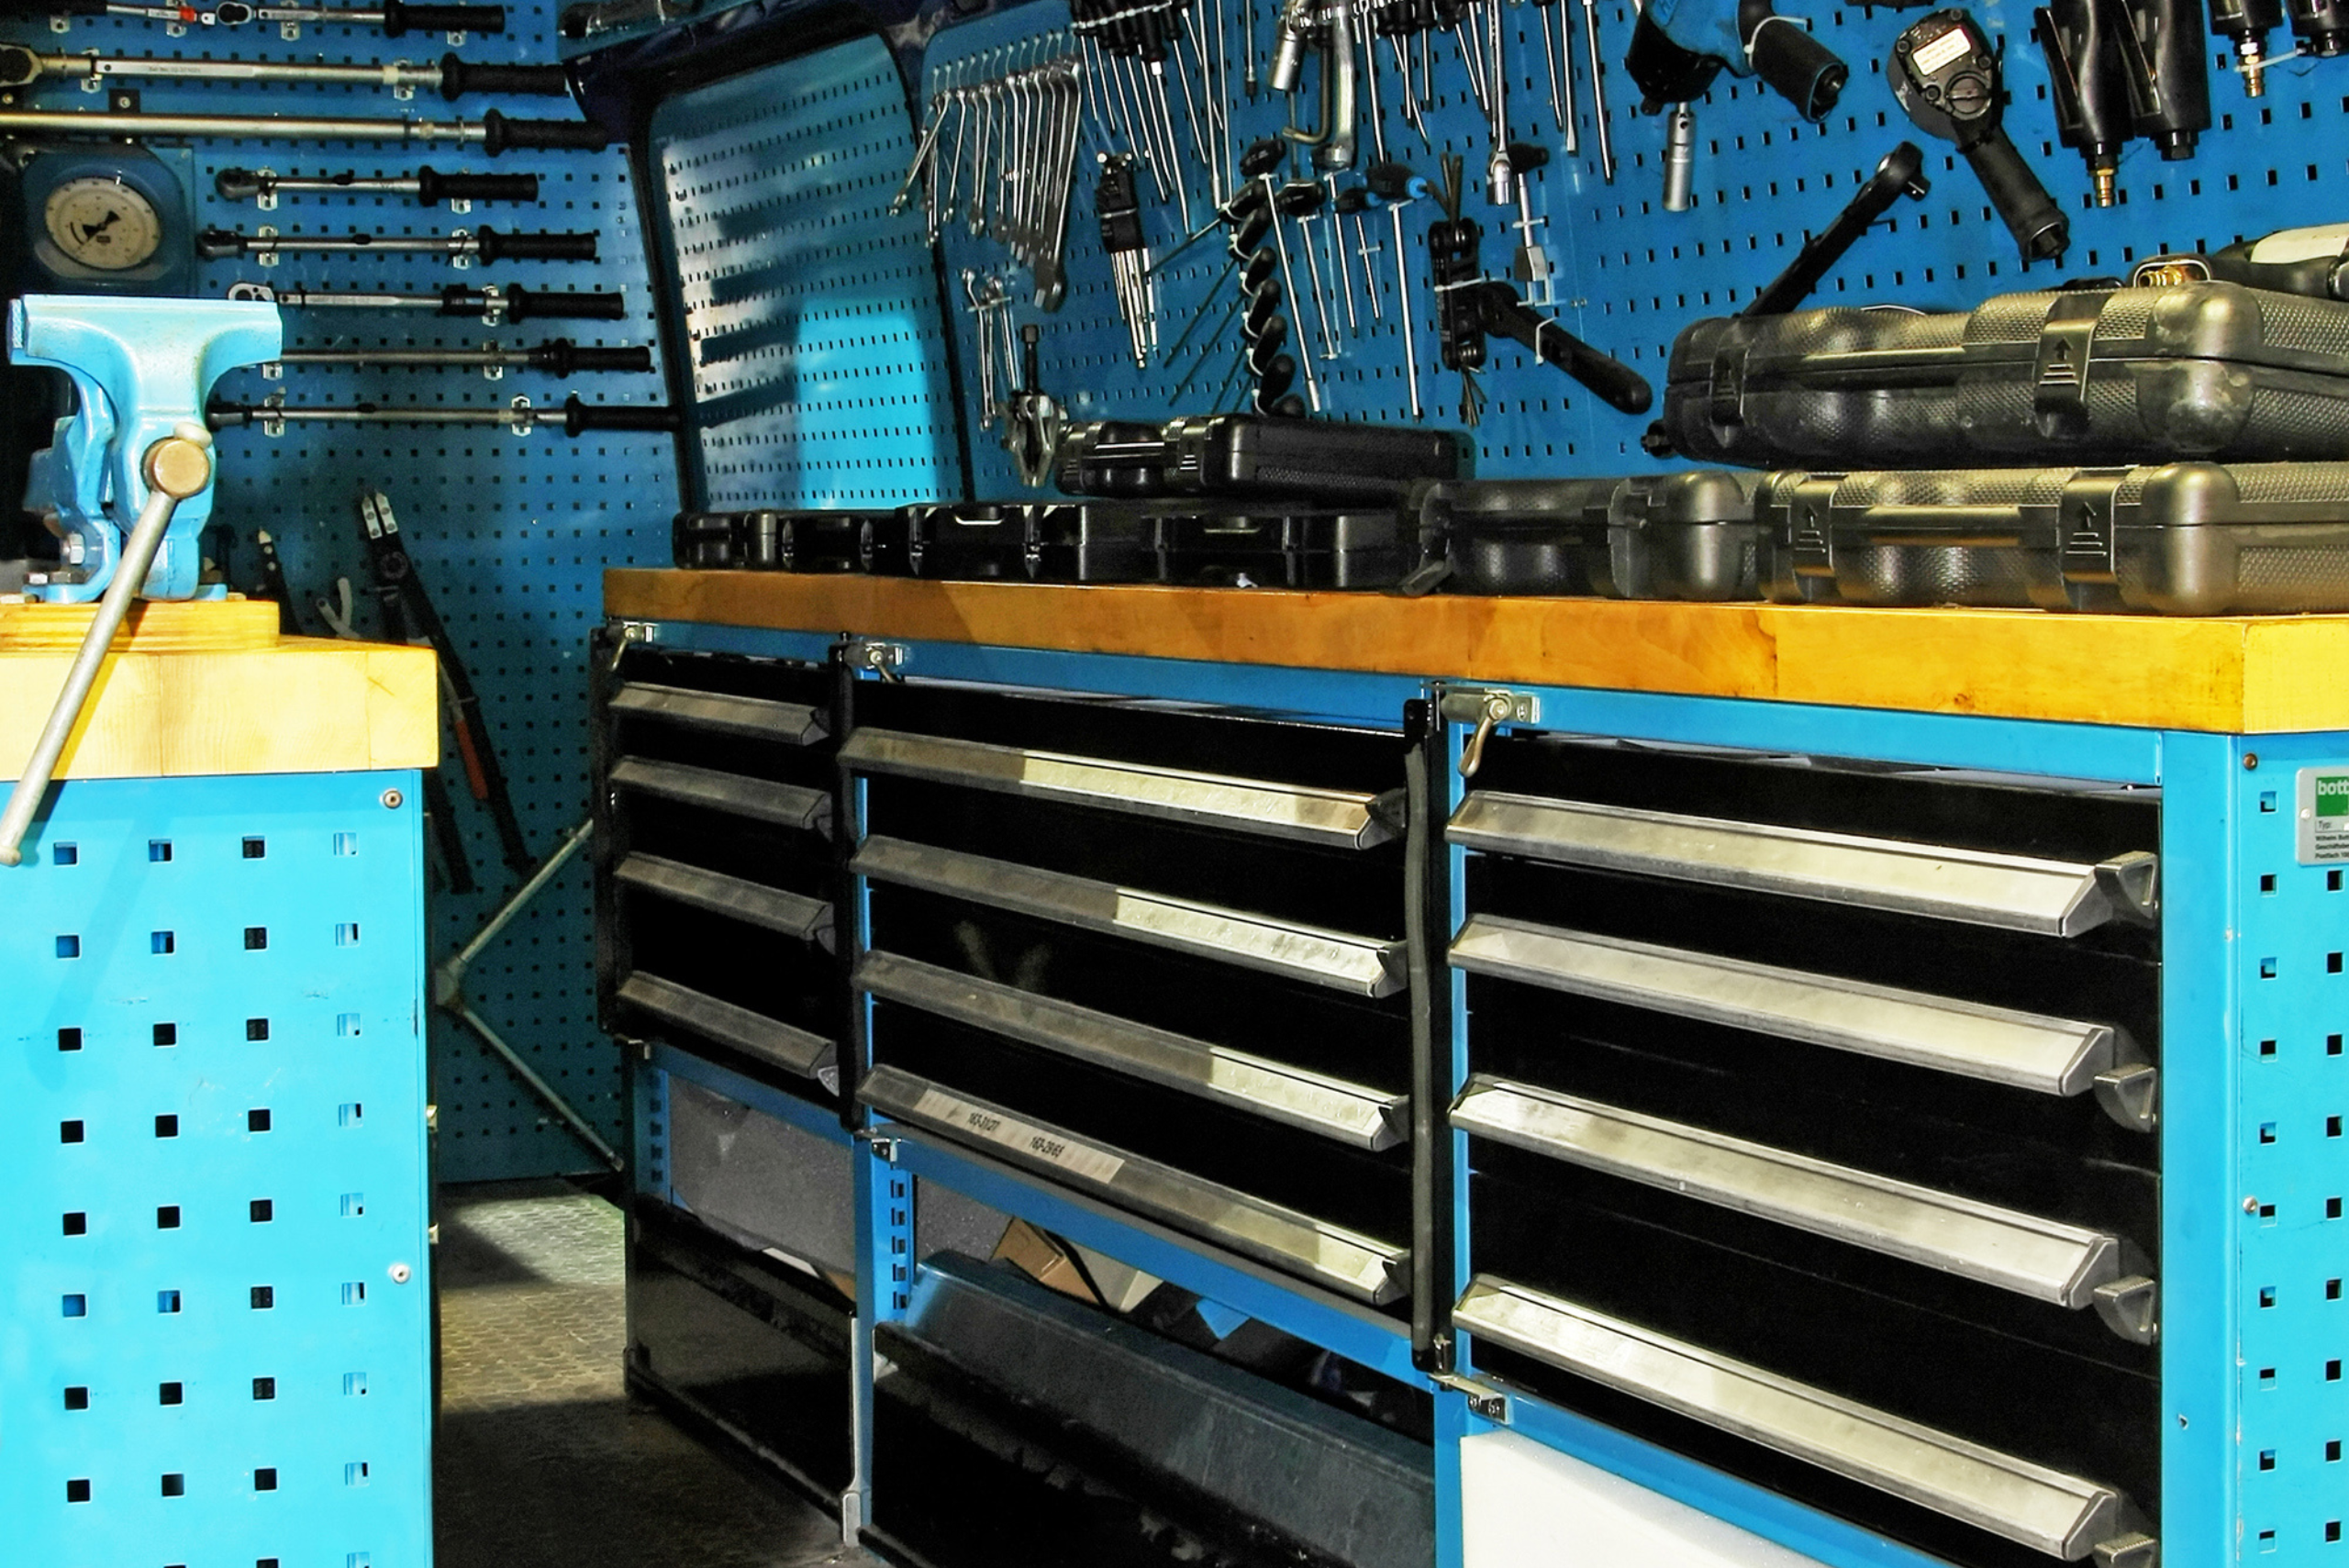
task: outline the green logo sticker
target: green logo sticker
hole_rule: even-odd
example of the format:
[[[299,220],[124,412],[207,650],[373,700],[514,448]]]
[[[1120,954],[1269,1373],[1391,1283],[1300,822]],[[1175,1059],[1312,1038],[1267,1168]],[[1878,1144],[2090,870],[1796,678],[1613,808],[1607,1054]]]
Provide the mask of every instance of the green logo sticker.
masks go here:
[[[2314,782],[2315,809],[2319,817],[2349,817],[2349,775],[2320,775]]]

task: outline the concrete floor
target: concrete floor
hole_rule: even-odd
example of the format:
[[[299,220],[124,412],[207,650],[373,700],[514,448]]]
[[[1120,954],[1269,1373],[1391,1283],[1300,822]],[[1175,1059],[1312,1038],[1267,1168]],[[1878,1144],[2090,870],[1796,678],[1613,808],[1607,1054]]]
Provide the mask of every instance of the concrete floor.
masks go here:
[[[436,1534],[439,1568],[814,1568],[820,1564],[876,1564],[877,1559],[841,1550],[835,1519],[746,1466],[703,1445],[659,1411],[625,1396],[620,1367],[625,1340],[621,1215],[607,1202],[557,1182],[444,1189],[438,1262],[442,1334],[442,1409],[436,1456]]]

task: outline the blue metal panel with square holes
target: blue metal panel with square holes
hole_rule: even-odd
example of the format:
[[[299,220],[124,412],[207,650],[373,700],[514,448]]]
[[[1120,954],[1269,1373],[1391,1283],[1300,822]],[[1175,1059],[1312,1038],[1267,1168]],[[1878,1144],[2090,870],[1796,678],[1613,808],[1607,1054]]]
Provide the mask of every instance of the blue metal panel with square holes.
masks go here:
[[[0,874],[0,966],[13,990],[0,1034],[0,1178],[11,1200],[0,1215],[0,1507],[11,1562],[61,1564],[429,1564],[429,1296],[423,1004],[422,848],[416,772],[68,783],[54,793],[24,866]]]

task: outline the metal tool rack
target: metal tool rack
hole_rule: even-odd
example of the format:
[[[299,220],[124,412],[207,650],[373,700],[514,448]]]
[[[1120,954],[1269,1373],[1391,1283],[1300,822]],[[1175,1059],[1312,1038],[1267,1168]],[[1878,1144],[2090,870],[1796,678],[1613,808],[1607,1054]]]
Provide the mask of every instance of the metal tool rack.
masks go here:
[[[2141,1529],[2172,1563],[2221,1563],[2252,1548],[2316,1562],[2342,1529],[2330,1472],[2343,1435],[2338,1189],[2344,1184],[2341,1037],[2328,994],[2349,939],[2341,868],[2305,851],[2317,779],[2349,767],[2341,733],[2241,735],[1564,687],[1186,662],[896,637],[929,613],[881,598],[846,652],[832,636],[661,619],[640,631],[668,657],[796,661],[852,674],[841,733],[846,954],[869,965],[892,947],[890,901],[907,880],[883,786],[912,772],[966,784],[1007,766],[968,742],[1066,752],[1022,737],[1021,705],[1078,695],[1393,741],[1434,704],[1424,832],[1437,894],[1428,956],[1453,955],[1436,1021],[1440,1158],[1414,1179],[1444,1201],[1408,1239],[1442,1253],[1386,1306],[1100,1176],[1131,1151],[1041,1114],[1042,1098],[980,1107],[1060,1148],[1042,1159],[972,1127],[988,1053],[1050,1031],[1033,1014],[973,1015],[930,1084],[906,1083],[906,977],[863,985],[841,1040],[844,1080],[885,1110],[852,1135],[858,1254],[854,1407],[870,1412],[871,1331],[906,1312],[918,1283],[918,1191],[965,1194],[1435,1394],[1442,1563],[1476,1562],[1458,1507],[1462,1445],[1505,1429],[1835,1565],[2129,1558]],[[1675,1387],[1667,1363],[1711,1355],[1818,1409],[1868,1406],[1886,1446],[1820,1447]],[[2032,1507],[1888,1490],[1902,1421],[1956,1435],[1970,1463],[2040,1478]],[[1721,832],[1841,860],[1825,885],[1718,862]],[[964,705],[955,748],[911,740],[885,713],[974,700],[988,692],[992,722]],[[890,1478],[862,1420],[849,1519],[887,1523]],[[1807,1218],[1789,1168],[1808,1162],[1844,1206],[1873,1210],[1877,1229]],[[658,1076],[639,1073],[640,1192],[660,1178]],[[1109,780],[1075,772],[1063,797],[1102,822],[1127,823]],[[1772,1006],[1709,1000],[1756,962],[1779,989]],[[1960,1212],[1989,1229],[1925,1241],[1912,1205]],[[611,597],[624,614],[664,604],[654,577],[623,573]],[[1122,977],[1154,936],[1132,928],[1092,958]],[[1680,1343],[1625,1373],[1626,1322]],[[1974,889],[1914,898],[1916,855]],[[647,1061],[714,1083],[674,1033]],[[1207,1138],[1209,1111],[1174,1100],[1178,1140]],[[1670,838],[1675,815],[1708,818],[1703,854]],[[2031,1235],[2043,1272],[1992,1265]],[[1642,859],[1610,851],[1629,823],[1651,835]],[[1965,1369],[1920,1383],[1884,1358]],[[1720,1161],[1724,1149],[1779,1163],[1763,1174]],[[2011,1030],[1990,1065],[1975,1026]],[[1712,1187],[1658,1195],[1701,1165]],[[963,984],[952,999],[977,1008],[998,988]]]

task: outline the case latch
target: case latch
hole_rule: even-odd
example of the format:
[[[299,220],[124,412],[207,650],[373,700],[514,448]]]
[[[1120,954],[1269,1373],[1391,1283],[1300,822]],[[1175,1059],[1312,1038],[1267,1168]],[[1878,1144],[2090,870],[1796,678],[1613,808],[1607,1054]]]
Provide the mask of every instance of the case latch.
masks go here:
[[[2058,295],[2042,329],[2033,373],[2033,423],[2043,437],[2053,439],[2084,434],[2089,426],[2087,395],[2093,337],[2109,295],[2100,292]]]
[[[2065,485],[2059,503],[2058,528],[2059,572],[2065,584],[2114,584],[2117,581],[2116,534],[2116,498],[2122,473],[2077,474]]]

